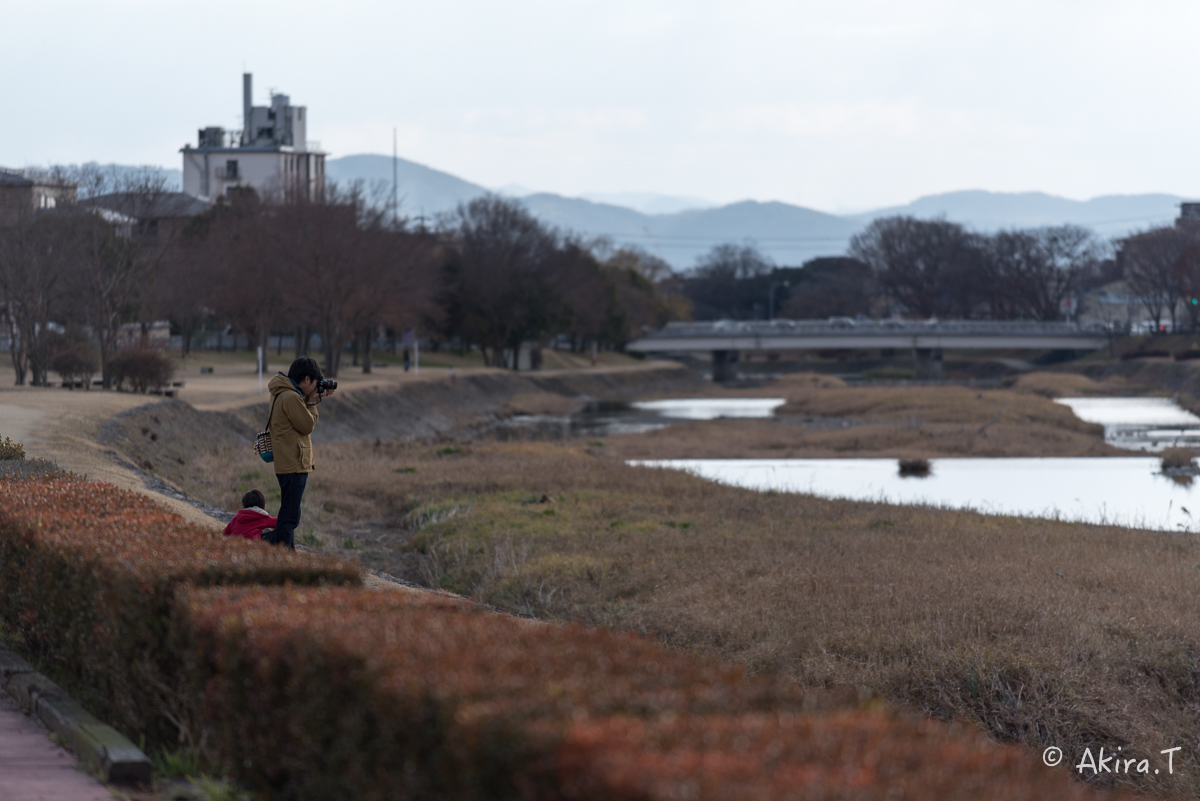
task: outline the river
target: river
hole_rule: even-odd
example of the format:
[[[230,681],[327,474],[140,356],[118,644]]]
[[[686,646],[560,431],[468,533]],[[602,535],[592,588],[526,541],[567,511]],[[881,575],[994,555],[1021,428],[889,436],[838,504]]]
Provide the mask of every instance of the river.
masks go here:
[[[717,482],[763,491],[800,492],[824,497],[978,510],[984,513],[1040,517],[1171,531],[1200,531],[1200,484],[1162,474],[1157,456],[1074,458],[944,458],[932,460],[928,477],[901,477],[895,459],[698,459],[637,461],[630,464],[684,470]],[[1166,399],[1155,398],[1061,398],[1081,419],[1105,425],[1107,441],[1132,451],[1156,451],[1168,446],[1200,444],[1200,419]]]

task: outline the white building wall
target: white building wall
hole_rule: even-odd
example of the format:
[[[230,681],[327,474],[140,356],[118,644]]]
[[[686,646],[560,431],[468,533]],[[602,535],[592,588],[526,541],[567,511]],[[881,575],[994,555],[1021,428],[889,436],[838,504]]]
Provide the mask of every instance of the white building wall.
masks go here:
[[[184,153],[183,192],[212,201],[224,194],[229,187],[246,186],[252,187],[264,196],[277,194],[283,190],[283,162],[293,154],[280,151],[258,151],[246,149],[211,150],[186,149]],[[231,178],[226,167],[229,161],[237,161],[237,178]],[[206,170],[208,179],[206,184],[205,180]]]

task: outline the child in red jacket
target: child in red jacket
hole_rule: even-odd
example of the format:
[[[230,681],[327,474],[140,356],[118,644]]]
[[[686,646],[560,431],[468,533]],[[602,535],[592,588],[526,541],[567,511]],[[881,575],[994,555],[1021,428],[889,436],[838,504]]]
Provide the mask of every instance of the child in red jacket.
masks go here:
[[[262,492],[258,490],[251,490],[244,495],[242,501],[243,507],[226,526],[223,533],[227,536],[236,536],[248,539],[261,539],[266,533],[274,530],[278,526],[277,518],[269,515],[265,510],[265,498]]]

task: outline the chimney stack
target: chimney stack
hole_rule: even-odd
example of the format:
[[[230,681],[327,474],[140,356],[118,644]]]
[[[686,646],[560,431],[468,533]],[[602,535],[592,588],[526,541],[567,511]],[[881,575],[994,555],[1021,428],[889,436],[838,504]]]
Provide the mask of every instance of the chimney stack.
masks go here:
[[[252,73],[243,73],[243,122],[242,145],[245,146],[252,145],[254,140],[252,129]]]

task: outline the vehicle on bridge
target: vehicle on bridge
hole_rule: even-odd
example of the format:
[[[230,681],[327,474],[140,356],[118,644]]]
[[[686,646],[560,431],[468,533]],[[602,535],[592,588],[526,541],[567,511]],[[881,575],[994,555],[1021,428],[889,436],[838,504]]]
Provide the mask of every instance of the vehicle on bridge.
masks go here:
[[[665,354],[710,351],[712,355],[714,381],[733,379],[733,365],[741,351],[860,349],[912,349],[918,378],[940,379],[943,349],[1008,350],[1096,350],[1109,345],[1112,332],[1101,324],[1080,325],[1067,322],[940,320],[915,321],[894,319],[875,320],[836,317],[826,320],[802,320],[674,322],[627,345],[627,349],[636,352]]]

